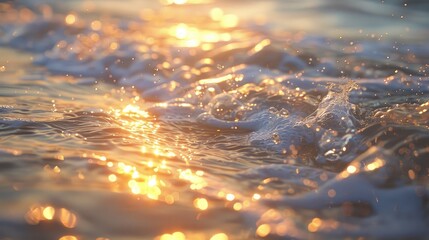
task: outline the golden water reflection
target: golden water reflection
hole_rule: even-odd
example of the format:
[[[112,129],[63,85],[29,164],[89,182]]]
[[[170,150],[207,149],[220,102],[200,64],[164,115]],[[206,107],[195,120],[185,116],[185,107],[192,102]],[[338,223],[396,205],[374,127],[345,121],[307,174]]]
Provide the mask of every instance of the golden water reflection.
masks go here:
[[[258,201],[262,195],[252,192],[250,196],[245,197],[231,191],[219,188],[217,193],[206,196],[204,191],[209,184],[204,171],[196,168],[192,163],[192,153],[188,153],[187,146],[176,142],[166,142],[157,135],[161,127],[157,119],[149,114],[141,105],[140,97],[136,97],[129,103],[121,107],[111,108],[107,112],[121,127],[128,135],[121,140],[140,144],[136,147],[128,147],[139,151],[130,155],[122,155],[111,151],[87,152],[81,155],[90,165],[94,164],[108,170],[102,173],[104,182],[110,192],[125,192],[139,199],[163,202],[171,206],[182,199],[186,200],[189,207],[194,208],[198,214],[214,209],[216,204],[213,199],[220,200],[225,207],[236,211],[240,211],[251,206],[251,201]],[[93,32],[78,34],[75,43],[70,43],[64,40],[57,43],[56,50],[63,52],[65,56],[73,49],[80,61],[84,62],[91,59],[95,54],[106,55],[113,53],[122,48],[121,43],[130,40],[141,44],[135,49],[138,53],[155,60],[158,56],[150,51],[166,43],[170,46],[180,48],[184,47],[189,48],[191,55],[198,51],[209,51],[215,49],[217,43],[226,44],[245,35],[244,30],[237,32],[232,31],[240,22],[236,15],[225,13],[221,8],[210,8],[208,22],[188,21],[173,21],[169,25],[155,14],[145,16],[145,20],[154,21],[153,27],[130,23],[128,27],[123,29],[98,19],[91,19],[88,24]],[[65,228],[75,228],[78,223],[78,215],[68,209],[49,205],[37,205],[31,207],[25,215],[26,222],[35,226],[43,221],[53,221],[61,223]],[[174,231],[160,235],[155,239],[196,239],[193,233]],[[78,25],[85,21],[85,17],[71,12],[64,16],[62,20],[65,24],[71,27]],[[176,67],[183,64],[179,58],[168,59],[158,66],[173,73]],[[203,67],[199,69],[187,69],[191,73],[199,75],[208,72],[216,62],[211,58],[205,58],[201,63],[211,67]],[[50,174],[62,175],[67,173],[67,169],[61,165],[45,165],[44,169],[45,173]],[[210,232],[203,237],[212,240],[228,240],[229,236],[223,232]],[[164,4],[192,4],[210,2],[198,0],[165,0]],[[184,198],[183,188],[199,195]],[[86,180],[85,171],[78,170],[77,174],[78,180]],[[63,240],[80,238],[76,236],[68,235],[59,238]],[[62,160],[66,158],[62,155],[57,155],[56,160]],[[146,33],[153,30],[152,38],[148,38]],[[215,88],[209,87],[206,91],[215,92]],[[241,76],[234,76],[235,80],[239,81]],[[202,94],[204,89],[196,89]],[[217,69],[223,69],[220,65]]]
[[[102,172],[105,185],[109,191],[127,193],[134,198],[152,201],[156,201],[171,205],[178,203],[183,204],[195,210],[196,214],[204,214],[219,210],[219,206],[237,212],[250,210],[262,199],[268,199],[272,197],[269,193],[257,192],[239,193],[224,185],[220,187],[219,183],[211,181],[207,172],[194,167],[191,154],[183,150],[183,144],[168,142],[162,139],[158,132],[161,128],[160,124],[157,119],[144,110],[135,103],[129,103],[118,109],[111,109],[108,113],[130,134],[129,139],[135,139],[140,144],[132,147],[135,151],[135,155],[118,155],[112,152],[92,152],[86,153],[82,156],[91,164],[95,164],[109,171]],[[68,209],[49,205],[38,205],[30,208],[25,217],[28,224],[36,225],[43,221],[56,221],[66,228],[76,228],[78,221],[78,216]],[[262,238],[274,234],[283,236],[293,227],[293,223],[285,222],[274,224],[266,224],[272,220],[285,218],[283,213],[277,213],[274,209],[265,213],[255,227],[254,235]],[[201,238],[219,240],[232,238],[226,234],[209,232],[201,236],[197,236],[195,232],[182,230],[163,233],[154,238],[159,240],[168,239],[197,239]],[[44,170],[56,174],[63,174],[67,169],[47,166]],[[308,225],[308,232],[319,230],[317,219]],[[383,162],[376,160],[373,168],[368,166],[368,170],[376,169]],[[359,170],[350,168],[346,170],[351,174]],[[85,179],[84,173],[79,173],[79,179]],[[71,239],[76,236],[63,236],[64,239]]]
[[[99,165],[106,166],[110,172],[106,177],[108,182],[112,185],[112,189],[119,189],[126,187],[131,194],[140,196],[144,196],[152,200],[156,200],[164,202],[168,204],[174,204],[180,197],[179,190],[174,187],[175,182],[179,181],[183,181],[187,183],[189,189],[195,191],[200,190],[207,186],[207,182],[203,179],[204,171],[200,170],[194,170],[190,167],[185,168],[177,166],[189,166],[190,157],[183,153],[180,153],[177,148],[181,149],[182,145],[176,144],[167,147],[162,144],[163,140],[158,138],[157,133],[160,127],[154,118],[150,116],[148,112],[141,110],[139,106],[134,104],[130,104],[121,109],[112,109],[109,113],[113,116],[120,122],[124,129],[133,134],[129,137],[144,143],[139,147],[139,159],[124,159],[124,161],[112,160],[103,155],[94,153],[87,156],[92,158]],[[208,209],[208,202],[206,199],[200,199],[195,203],[195,208],[202,210]],[[180,165],[176,166],[178,160]]]
[[[79,240],[79,238],[75,236],[69,235],[65,235],[67,236],[63,236],[58,239],[59,240]]]
[[[221,41],[226,42],[231,40],[231,34],[226,32],[220,33],[216,31],[210,30],[203,30],[196,27],[190,26],[184,23],[180,23],[171,27],[169,31],[170,35],[178,39],[176,41],[178,46],[191,47],[196,47],[201,45],[204,50],[209,50],[214,49],[212,43],[217,43]],[[233,27],[237,24],[232,20],[230,20],[222,24],[226,26]]]
[[[226,234],[222,232],[213,234],[208,238],[203,235],[197,234],[186,234],[182,232],[174,232],[172,233],[166,233],[159,236],[154,239],[157,240],[185,240],[200,239],[219,240],[228,240],[230,239],[227,234]]]
[[[77,224],[77,218],[76,214],[65,208],[56,208],[52,206],[48,205],[36,205],[31,207],[25,215],[25,219],[27,223],[32,225],[36,225],[43,221],[56,221],[62,224],[66,228],[75,228]]]

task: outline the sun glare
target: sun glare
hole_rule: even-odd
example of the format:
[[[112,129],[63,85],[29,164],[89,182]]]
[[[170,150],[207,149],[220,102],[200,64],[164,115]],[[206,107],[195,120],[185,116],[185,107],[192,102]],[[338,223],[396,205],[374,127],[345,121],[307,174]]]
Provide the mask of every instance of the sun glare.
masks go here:
[[[177,44],[181,46],[188,47],[196,47],[205,44],[216,43],[222,41],[227,41],[231,39],[231,35],[226,32],[219,32],[214,30],[200,29],[196,27],[188,25],[184,23],[180,23],[170,28],[170,35],[176,38]]]
[[[164,5],[177,5],[194,4],[206,4],[212,2],[212,0],[160,0],[160,2]]]

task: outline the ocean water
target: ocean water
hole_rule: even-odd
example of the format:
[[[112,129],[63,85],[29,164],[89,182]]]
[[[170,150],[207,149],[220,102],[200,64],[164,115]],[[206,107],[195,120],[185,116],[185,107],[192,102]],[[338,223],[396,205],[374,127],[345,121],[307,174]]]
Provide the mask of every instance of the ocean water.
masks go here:
[[[225,1],[206,0],[114,1],[79,0],[73,1],[0,1],[0,239],[44,239],[73,240],[96,239],[216,240],[255,239],[429,239],[429,20],[429,4],[425,1],[355,1],[313,0]]]

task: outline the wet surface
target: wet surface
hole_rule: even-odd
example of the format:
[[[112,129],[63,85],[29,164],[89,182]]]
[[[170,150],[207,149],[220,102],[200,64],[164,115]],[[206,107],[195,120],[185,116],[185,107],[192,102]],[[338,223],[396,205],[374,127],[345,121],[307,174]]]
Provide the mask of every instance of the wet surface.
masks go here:
[[[328,0],[315,5],[314,1],[294,2],[270,1],[263,4],[256,2],[162,1],[145,5],[132,1],[126,6],[117,0],[98,8],[96,2],[78,1],[66,4],[21,1],[14,3],[0,3],[0,23],[0,178],[0,239],[214,239],[428,239],[428,205],[429,93],[427,24],[422,17],[428,8],[424,2],[376,3],[365,1],[359,6],[350,1],[340,4]],[[282,23],[282,12],[287,20],[296,16],[296,25]],[[318,15],[319,25],[305,24]],[[367,23],[371,19],[380,20],[372,26]],[[248,12],[238,8],[247,4]],[[305,21],[305,13],[313,16]],[[334,9],[337,13],[327,17]]]

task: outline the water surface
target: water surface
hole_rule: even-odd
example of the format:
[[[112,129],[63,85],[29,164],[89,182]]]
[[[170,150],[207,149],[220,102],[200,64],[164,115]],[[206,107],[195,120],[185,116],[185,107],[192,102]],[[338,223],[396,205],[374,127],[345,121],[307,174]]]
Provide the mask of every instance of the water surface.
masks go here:
[[[429,81],[427,74],[429,58],[429,23],[425,20],[429,5],[422,1],[274,1],[131,1],[19,1],[0,4],[0,194],[0,239],[212,239],[428,239],[428,233]]]

